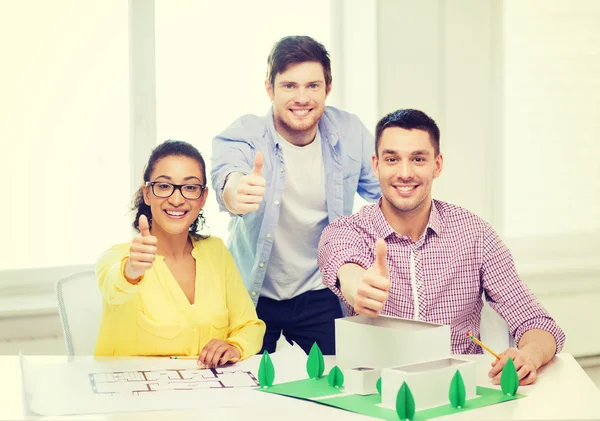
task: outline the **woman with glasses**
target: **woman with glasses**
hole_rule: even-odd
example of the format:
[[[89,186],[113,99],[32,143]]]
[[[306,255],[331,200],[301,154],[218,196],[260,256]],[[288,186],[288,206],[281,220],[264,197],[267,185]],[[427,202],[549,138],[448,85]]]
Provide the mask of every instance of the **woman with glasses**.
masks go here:
[[[207,197],[205,162],[196,148],[185,142],[168,140],[153,150],[143,175],[143,184],[135,195],[134,209],[138,212],[132,226],[141,234],[128,243],[115,245],[102,255],[96,265],[99,286],[104,298],[104,310],[94,355],[137,355],[198,356],[199,363],[211,368],[250,356],[260,351],[266,325],[257,318],[256,311],[228,249],[220,239],[205,234],[203,210]]]

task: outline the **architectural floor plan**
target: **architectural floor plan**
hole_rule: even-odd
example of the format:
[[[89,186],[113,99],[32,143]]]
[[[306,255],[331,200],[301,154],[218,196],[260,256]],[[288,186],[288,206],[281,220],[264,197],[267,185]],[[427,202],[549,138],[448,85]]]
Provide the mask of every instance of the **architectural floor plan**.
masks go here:
[[[257,379],[250,371],[229,369],[218,369],[175,369],[94,373],[90,373],[89,377],[92,389],[95,394],[102,394],[139,395],[158,392],[191,391],[203,389],[246,387],[255,387],[259,385]]]

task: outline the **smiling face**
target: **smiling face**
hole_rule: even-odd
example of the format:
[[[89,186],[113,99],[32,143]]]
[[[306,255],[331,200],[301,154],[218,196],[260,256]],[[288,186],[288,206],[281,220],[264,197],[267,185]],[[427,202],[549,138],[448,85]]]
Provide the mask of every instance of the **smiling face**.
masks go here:
[[[164,233],[174,235],[187,234],[191,225],[197,220],[200,211],[204,206],[209,188],[205,188],[199,199],[186,199],[179,189],[175,189],[170,197],[164,198],[155,196],[151,187],[143,186],[144,202],[151,208],[152,218],[152,235]],[[198,184],[205,185],[202,168],[196,160],[185,156],[167,156],[157,161],[150,176],[150,182],[157,182],[154,191],[158,192],[169,186],[160,184],[160,182],[175,184]],[[190,191],[195,187],[188,187]],[[182,189],[186,189],[185,185]],[[192,196],[186,193],[187,196]]]
[[[372,161],[374,172],[379,180],[382,193],[382,210],[387,217],[392,215],[401,216],[414,215],[428,211],[431,200],[432,181],[440,175],[443,165],[443,159],[441,154],[435,156],[435,151],[429,135],[426,131],[415,129],[409,130],[398,127],[389,127],[382,132],[379,142],[377,154],[373,156]]]
[[[313,134],[316,130],[320,118],[324,112],[325,102],[332,85],[326,86],[323,66],[317,62],[304,62],[291,65],[283,72],[276,75],[272,86],[268,79],[265,85],[270,98],[274,105],[274,121],[276,130],[285,138],[289,140],[305,134]]]

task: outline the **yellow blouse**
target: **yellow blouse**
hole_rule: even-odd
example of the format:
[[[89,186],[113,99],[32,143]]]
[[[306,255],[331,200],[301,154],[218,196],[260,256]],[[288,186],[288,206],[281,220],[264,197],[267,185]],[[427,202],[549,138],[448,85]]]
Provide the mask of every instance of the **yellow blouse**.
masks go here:
[[[123,267],[129,253],[130,243],[115,245],[102,255],[95,266],[100,290],[104,298],[104,308],[95,352],[96,356],[169,355],[199,355],[204,346],[213,338],[221,339],[237,347],[241,352],[242,359],[256,354],[261,349],[265,328],[264,322],[258,319],[254,306],[243,283],[235,262],[221,239],[212,236],[195,242],[192,254],[196,261],[196,279],[194,305],[192,306],[164,261],[164,256],[157,255],[153,265],[136,285],[130,284],[123,275]]]

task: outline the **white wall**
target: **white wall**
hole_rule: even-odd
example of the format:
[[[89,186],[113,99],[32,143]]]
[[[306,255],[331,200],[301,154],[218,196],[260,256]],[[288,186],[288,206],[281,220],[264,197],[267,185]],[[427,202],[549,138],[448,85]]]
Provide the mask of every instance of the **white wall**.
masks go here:
[[[599,163],[600,107],[600,2],[593,0],[566,1],[562,0],[534,1],[504,0],[504,15],[505,26],[504,97],[505,134],[503,145],[503,214],[506,235],[512,237],[545,236],[595,232],[600,235],[600,167]]]
[[[436,120],[441,130],[441,150],[445,158],[443,174],[433,186],[436,198],[460,204],[489,220],[493,220],[495,215],[489,187],[495,177],[493,153],[498,136],[494,128],[497,123],[493,118],[496,94],[493,67],[495,62],[494,37],[491,15],[493,2],[474,0],[458,2],[449,7],[445,2],[434,0],[416,2],[409,0],[384,0],[379,2],[378,50],[379,54],[379,108],[382,115],[400,108],[414,108],[422,110]]]
[[[0,270],[50,266],[72,265],[91,261],[110,244],[128,238],[127,221],[111,217],[125,214],[129,200],[129,150],[127,4],[119,0],[109,0],[101,2],[81,2],[77,0],[58,0],[50,2],[24,0],[0,3],[0,49],[2,56],[0,75],[0,177],[2,181],[0,219],[3,223],[0,247]]]

